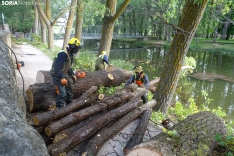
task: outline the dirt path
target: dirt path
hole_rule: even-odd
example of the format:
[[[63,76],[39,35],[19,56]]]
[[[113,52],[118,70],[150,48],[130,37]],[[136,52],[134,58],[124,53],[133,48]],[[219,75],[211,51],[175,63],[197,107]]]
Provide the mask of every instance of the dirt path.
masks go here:
[[[17,45],[13,47],[13,50],[15,53],[18,61],[22,61],[24,62],[24,66],[21,67],[20,70],[23,76],[24,82],[24,92],[26,91],[29,86],[35,83],[36,83],[36,75],[39,70],[50,70],[52,64],[52,60],[47,56],[39,50],[32,46],[27,44],[23,44],[21,45]],[[21,91],[23,91],[23,83],[22,79],[18,70],[16,70],[16,72],[17,84]]]

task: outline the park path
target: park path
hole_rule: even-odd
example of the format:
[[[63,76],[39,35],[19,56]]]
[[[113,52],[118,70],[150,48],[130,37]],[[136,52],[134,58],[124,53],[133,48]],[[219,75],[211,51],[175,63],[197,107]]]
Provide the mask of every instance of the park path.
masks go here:
[[[24,62],[24,66],[21,67],[20,70],[23,76],[24,82],[24,93],[28,88],[29,86],[35,83],[36,83],[36,75],[39,70],[50,70],[50,69],[52,65],[52,60],[46,55],[31,45],[25,44],[21,44],[23,45],[16,45],[12,48],[16,55],[18,61],[22,61]],[[15,70],[16,74],[17,85],[22,92],[23,90],[23,83],[22,78],[18,70],[17,69]]]

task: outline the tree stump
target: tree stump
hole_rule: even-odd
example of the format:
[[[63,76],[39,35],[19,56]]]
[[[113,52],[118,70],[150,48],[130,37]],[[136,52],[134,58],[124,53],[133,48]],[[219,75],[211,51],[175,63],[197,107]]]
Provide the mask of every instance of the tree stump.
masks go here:
[[[134,155],[142,156],[146,154],[149,155],[190,155],[194,156],[199,155],[211,155],[212,149],[218,144],[215,140],[215,135],[220,133],[223,137],[226,133],[226,128],[224,122],[217,116],[209,112],[201,112],[191,115],[184,120],[175,125],[168,130],[176,132],[176,135],[169,135],[169,133],[161,133],[150,140],[139,145],[134,147],[126,156],[136,156]]]

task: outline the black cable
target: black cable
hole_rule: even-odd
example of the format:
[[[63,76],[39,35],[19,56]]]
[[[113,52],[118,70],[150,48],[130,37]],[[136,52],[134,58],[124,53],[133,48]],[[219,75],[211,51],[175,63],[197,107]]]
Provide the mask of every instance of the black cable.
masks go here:
[[[10,49],[14,56],[16,61],[16,70],[17,68],[21,76],[23,85],[23,97],[24,95],[24,79],[19,67],[18,68],[18,63],[16,55],[14,51],[1,39],[0,40],[1,41]],[[18,94],[18,93],[17,92],[17,94]]]

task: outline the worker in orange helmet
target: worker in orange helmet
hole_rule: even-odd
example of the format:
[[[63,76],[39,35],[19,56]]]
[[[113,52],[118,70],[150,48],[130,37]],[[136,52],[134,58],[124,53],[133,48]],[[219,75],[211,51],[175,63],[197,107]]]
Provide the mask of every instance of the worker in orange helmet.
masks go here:
[[[56,107],[59,108],[65,107],[66,105],[67,104],[73,101],[73,93],[71,85],[69,81],[69,77],[71,77],[73,81],[73,83],[76,82],[77,77],[76,76],[71,67],[74,57],[74,55],[78,53],[78,52],[81,48],[80,45],[80,41],[76,38],[72,38],[69,40],[68,47],[65,48],[67,49],[58,53],[53,62],[52,67],[50,71],[50,73],[52,77],[53,82],[55,86],[58,90],[58,95],[56,101]]]
[[[125,84],[125,87],[130,84],[133,83],[135,83],[140,87],[148,89],[149,85],[148,75],[147,77],[146,73],[145,75],[141,66],[135,66],[133,69],[135,70],[135,74],[129,78]],[[142,102],[145,103],[148,101],[147,98],[147,94],[144,95],[140,98],[144,101]]]

